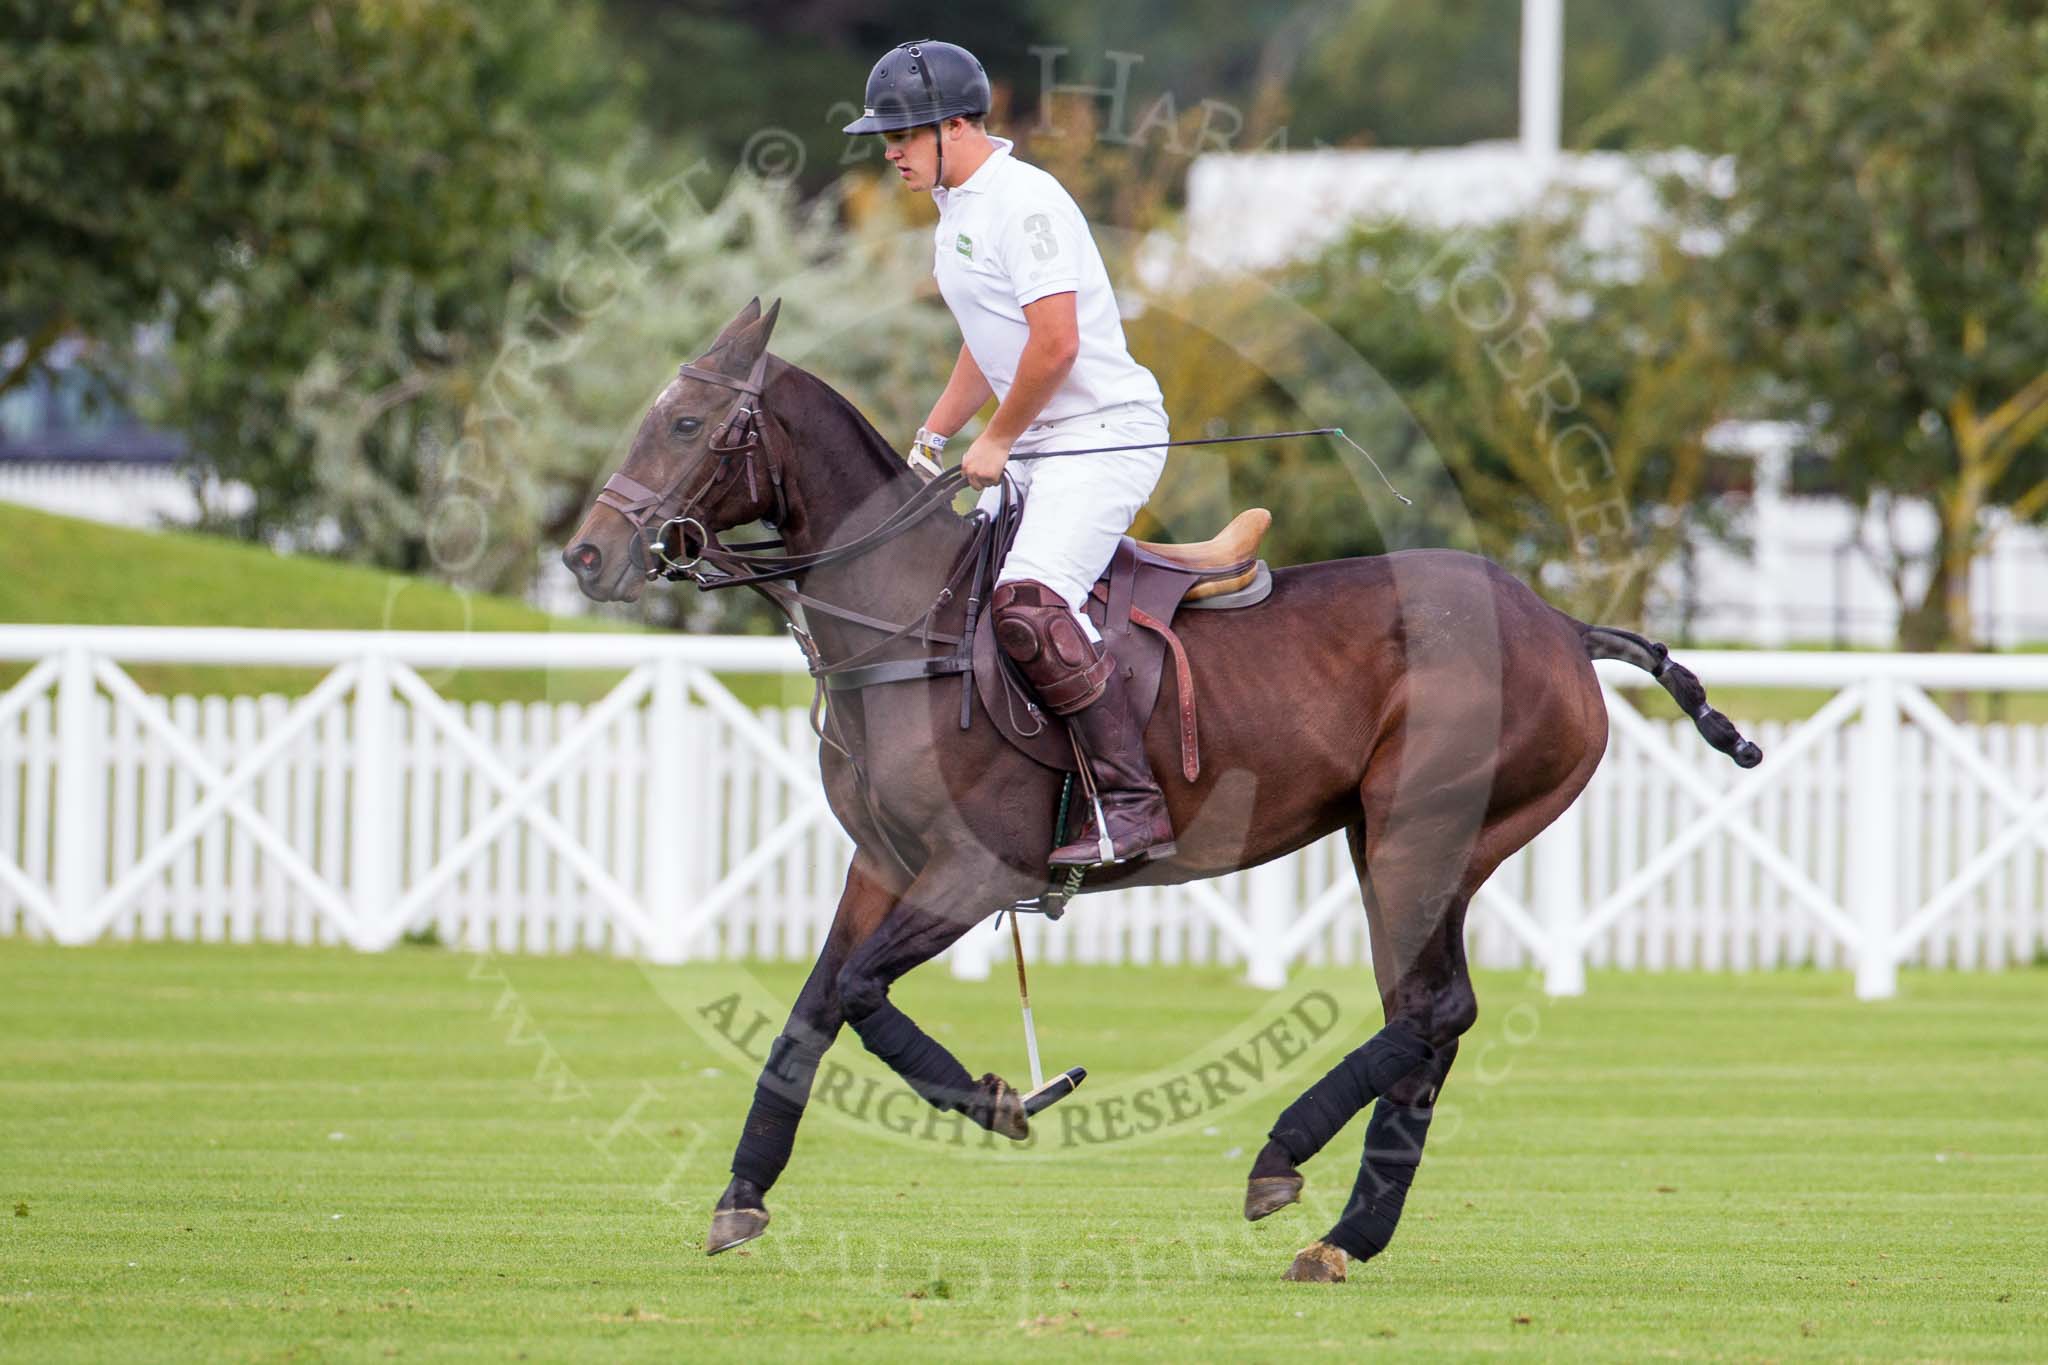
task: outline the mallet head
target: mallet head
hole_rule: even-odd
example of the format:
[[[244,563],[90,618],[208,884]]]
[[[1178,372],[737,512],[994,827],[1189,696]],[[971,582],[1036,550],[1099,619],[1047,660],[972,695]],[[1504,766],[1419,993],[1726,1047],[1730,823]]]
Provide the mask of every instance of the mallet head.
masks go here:
[[[1087,1075],[1086,1068],[1077,1066],[1069,1069],[1049,1079],[1024,1097],[1023,1104],[1027,1118],[1038,1114],[1072,1093],[1078,1088]]]

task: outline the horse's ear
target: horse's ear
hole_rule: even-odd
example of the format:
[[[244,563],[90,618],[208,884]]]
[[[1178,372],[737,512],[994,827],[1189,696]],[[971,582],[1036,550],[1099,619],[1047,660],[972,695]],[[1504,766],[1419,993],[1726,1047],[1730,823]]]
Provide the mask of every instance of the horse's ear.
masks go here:
[[[705,354],[715,351],[726,345],[736,337],[741,330],[757,321],[761,315],[761,302],[757,295],[722,329]]]
[[[766,349],[779,315],[780,302],[778,298],[752,323],[737,330],[731,339],[732,357],[750,366]]]

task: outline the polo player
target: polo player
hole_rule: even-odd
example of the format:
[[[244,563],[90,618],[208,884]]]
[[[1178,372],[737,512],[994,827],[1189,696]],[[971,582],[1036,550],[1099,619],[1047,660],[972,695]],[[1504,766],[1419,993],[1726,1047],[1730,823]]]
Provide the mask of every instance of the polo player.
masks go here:
[[[886,157],[910,192],[930,192],[939,210],[933,274],[964,338],[949,381],[916,436],[912,462],[929,461],[994,395],[998,408],[961,462],[966,482],[983,493],[978,508],[994,515],[1005,470],[1025,497],[1021,521],[989,602],[996,638],[1048,709],[1064,718],[1090,768],[1111,862],[1171,856],[1175,849],[1167,806],[1144,752],[1143,722],[1082,604],[1163,473],[1168,424],[1156,378],[1130,356],[1110,280],[1084,214],[1055,177],[1014,157],[1012,142],[986,133],[991,84],[979,60],[958,45],[926,40],[901,45],[878,61],[866,83],[863,114],[843,131],[884,136]],[[1106,861],[1097,829],[1089,828],[1050,855],[1054,866],[1090,866]],[[1014,453],[1156,442],[1156,448],[1009,464]]]

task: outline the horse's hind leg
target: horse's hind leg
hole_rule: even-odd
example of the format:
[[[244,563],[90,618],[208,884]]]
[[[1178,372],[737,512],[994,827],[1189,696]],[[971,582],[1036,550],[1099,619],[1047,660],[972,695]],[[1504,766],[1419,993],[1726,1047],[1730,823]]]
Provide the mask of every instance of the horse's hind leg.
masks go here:
[[[1427,965],[1407,975],[1388,1004],[1389,1021],[1414,1013],[1418,995],[1428,1022],[1421,1027],[1431,1042],[1431,1053],[1411,1071],[1390,1083],[1376,1098],[1366,1128],[1360,1166],[1352,1190],[1336,1223],[1317,1241],[1299,1253],[1283,1278],[1314,1281],[1343,1280],[1349,1261],[1369,1259],[1386,1249],[1397,1227],[1423,1151],[1438,1094],[1458,1051],[1458,1037],[1477,1019],[1462,942],[1466,900],[1461,896],[1448,906],[1438,923],[1435,951],[1425,954]]]
[[[1244,1215],[1254,1222],[1296,1201],[1303,1182],[1298,1167],[1313,1157],[1360,1111],[1435,1058],[1440,1048],[1456,1038],[1454,1011],[1456,974],[1429,949],[1434,932],[1399,937],[1421,937],[1423,942],[1404,951],[1395,946],[1384,900],[1366,871],[1363,821],[1347,830],[1347,839],[1365,903],[1373,939],[1375,970],[1387,1023],[1372,1039],[1350,1053],[1284,1111],[1252,1166]],[[1440,895],[1418,897],[1404,918],[1430,929],[1447,917],[1452,903]]]
[[[819,1063],[839,1031],[844,1017],[837,986],[838,975],[856,948],[877,930],[897,903],[898,893],[880,866],[863,853],[855,854],[825,943],[780,1035],[771,1044],[731,1165],[732,1178],[716,1206],[705,1250],[712,1256],[758,1237],[769,1223],[764,1197],[786,1166]]]
[[[1283,1115],[1253,1174],[1287,1173],[1375,1097],[1358,1178],[1337,1224],[1297,1256],[1287,1279],[1342,1280],[1349,1259],[1367,1259],[1385,1249],[1396,1227],[1419,1161],[1438,1093],[1455,1055],[1458,1038],[1476,1023],[1477,1006],[1462,938],[1469,900],[1504,859],[1551,823],[1581,791],[1600,755],[1590,743],[1575,749],[1558,744],[1556,770],[1525,779],[1513,800],[1489,809],[1467,840],[1425,821],[1402,824],[1390,819],[1392,798],[1368,781],[1364,794],[1366,819],[1350,830],[1350,848],[1366,901],[1376,974],[1389,1024],[1317,1086],[1332,1086],[1336,1100],[1313,1089]],[[1394,830],[1375,839],[1372,830]]]
[[[1285,1278],[1299,1280],[1342,1280],[1349,1258],[1366,1259],[1385,1247],[1393,1233],[1426,1136],[1437,1091],[1455,1055],[1457,1039],[1475,1022],[1477,1009],[1462,947],[1463,917],[1470,893],[1472,837],[1444,841],[1442,825],[1405,824],[1393,836],[1373,840],[1373,793],[1366,793],[1367,815],[1348,831],[1349,846],[1366,903],[1376,975],[1387,1023],[1282,1111],[1253,1167],[1247,1191],[1245,1216],[1260,1218],[1295,1200],[1302,1183],[1299,1169],[1367,1105],[1373,1105],[1358,1180],[1335,1226],[1296,1257]]]
[[[1306,1281],[1343,1280],[1349,1261],[1368,1259],[1386,1248],[1396,1230],[1419,1163],[1441,1085],[1458,1051],[1456,1040],[1437,1048],[1430,1060],[1395,1083],[1375,1101],[1366,1130],[1361,1165],[1351,1193],[1336,1224],[1317,1241],[1299,1253],[1283,1278]]]

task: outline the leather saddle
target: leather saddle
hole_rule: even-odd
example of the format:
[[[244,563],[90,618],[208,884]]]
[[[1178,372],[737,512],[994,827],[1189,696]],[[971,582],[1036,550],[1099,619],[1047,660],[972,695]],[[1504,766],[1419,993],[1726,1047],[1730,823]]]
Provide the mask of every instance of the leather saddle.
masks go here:
[[[1272,593],[1272,575],[1256,551],[1273,518],[1267,510],[1246,509],[1211,540],[1191,545],[1168,545],[1123,538],[1085,607],[1126,679],[1132,703],[1147,718],[1157,708],[1168,654],[1174,658],[1182,775],[1191,782],[1198,778],[1200,765],[1194,682],[1188,658],[1171,624],[1183,609],[1224,610],[1254,606]],[[1039,762],[1061,771],[1076,771],[1076,757],[1061,719],[1042,708],[996,644],[991,616],[980,617],[973,642],[973,678],[982,708],[1008,742]]]

